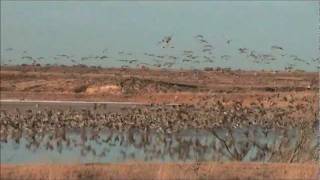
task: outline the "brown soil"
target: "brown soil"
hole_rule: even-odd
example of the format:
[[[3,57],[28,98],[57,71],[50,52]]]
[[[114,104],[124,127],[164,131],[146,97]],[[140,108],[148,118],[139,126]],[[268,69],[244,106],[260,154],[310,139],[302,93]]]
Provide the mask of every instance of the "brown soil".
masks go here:
[[[103,179],[137,179],[141,180],[146,179],[150,180],[155,179],[163,180],[168,179],[172,180],[179,179],[217,179],[221,180],[252,179],[268,179],[272,180],[276,179],[305,180],[319,179],[319,166],[313,163],[297,164],[271,163],[246,163],[230,162],[228,163],[168,163],[164,164],[150,163],[136,163],[114,164],[106,164],[58,165],[54,164],[50,165],[1,165],[1,179],[30,179],[35,180],[39,179],[62,180],[66,179],[71,180],[92,179],[90,180]]]
[[[209,94],[214,94],[234,99],[236,97],[248,99],[256,98],[260,95],[264,97],[269,97],[272,95],[290,94],[296,96],[310,96],[315,95],[318,91],[318,82],[319,78],[318,73],[290,72],[279,72],[275,73],[259,71],[260,72],[246,71],[211,71],[161,70],[139,69],[98,69],[86,67],[43,67],[23,66],[1,67],[1,98],[51,99],[74,99],[107,101],[117,100],[121,101],[130,100],[158,103],[167,102],[183,103],[192,102]]]

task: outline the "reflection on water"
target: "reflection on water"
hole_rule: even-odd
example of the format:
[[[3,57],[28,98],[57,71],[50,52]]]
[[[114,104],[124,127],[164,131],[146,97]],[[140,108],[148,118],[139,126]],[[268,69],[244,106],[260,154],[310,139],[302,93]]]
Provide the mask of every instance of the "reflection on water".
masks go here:
[[[90,130],[75,130],[56,132],[56,134],[40,134],[35,137],[29,137],[25,136],[18,139],[12,138],[5,142],[1,141],[1,163],[24,163],[37,162],[66,163],[113,162],[136,161],[176,162],[197,161],[227,161],[231,160],[252,161],[297,161],[314,160],[318,159],[316,151],[319,146],[314,132],[304,133],[298,128],[287,130],[282,129],[268,130],[257,127],[249,127],[251,128],[225,129],[222,128],[209,131],[191,130],[187,130],[174,134],[166,134],[154,132],[147,132],[139,130],[132,130],[124,132],[120,132],[108,130],[104,130],[97,132]]]

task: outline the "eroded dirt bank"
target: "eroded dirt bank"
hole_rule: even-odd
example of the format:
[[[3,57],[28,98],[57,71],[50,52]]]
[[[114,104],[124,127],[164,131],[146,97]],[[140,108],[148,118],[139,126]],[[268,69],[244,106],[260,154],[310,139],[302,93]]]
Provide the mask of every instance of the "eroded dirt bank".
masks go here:
[[[40,179],[61,180],[65,180],[70,179],[74,180],[89,179],[93,180],[108,179],[137,179],[141,180],[145,179],[152,180],[171,179],[169,180],[184,179],[217,179],[221,180],[240,179],[288,179],[293,180],[297,179],[302,180],[315,180],[319,178],[319,165],[310,163],[298,164],[272,163],[244,163],[231,162],[227,163],[170,163],[166,164],[148,163],[136,163],[114,164],[94,164],[72,165],[58,165],[54,164],[50,165],[1,165],[1,179],[19,179],[24,180],[29,179],[36,180]]]

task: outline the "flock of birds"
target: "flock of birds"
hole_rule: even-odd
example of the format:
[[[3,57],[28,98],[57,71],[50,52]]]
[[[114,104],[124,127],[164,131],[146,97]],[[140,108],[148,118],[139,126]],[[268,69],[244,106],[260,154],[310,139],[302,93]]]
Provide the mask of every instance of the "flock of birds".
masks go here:
[[[284,59],[289,59],[284,69],[289,70],[297,69],[299,65],[310,66],[316,66],[319,70],[320,57],[314,58],[310,60],[306,60],[292,54],[288,54],[283,47],[276,45],[270,47],[271,53],[260,53],[251,49],[243,47],[237,49],[237,54],[241,56],[233,57],[232,55],[224,54],[219,55],[216,51],[217,48],[204,37],[204,35],[196,35],[194,38],[200,46],[200,51],[188,50],[183,50],[181,54],[173,54],[169,55],[167,54],[143,53],[143,56],[147,57],[146,61],[144,57],[139,57],[131,52],[119,51],[115,56],[110,54],[108,49],[104,49],[99,55],[85,56],[80,58],[73,55],[63,54],[59,54],[53,57],[51,57],[52,61],[59,63],[68,61],[74,64],[88,64],[88,61],[95,61],[93,62],[106,61],[112,63],[117,60],[123,68],[130,67],[170,68],[175,67],[174,66],[188,63],[196,66],[196,64],[205,64],[209,67],[213,67],[218,66],[214,63],[219,62],[221,64],[234,58],[245,59],[256,64],[266,65],[274,63],[278,63],[276,60],[284,61]],[[24,51],[21,59],[29,62],[35,65],[41,65],[41,61],[51,58],[39,57],[33,57],[29,55],[27,51]],[[172,49],[176,47],[172,45],[173,38],[172,34],[171,36],[166,36],[157,43],[158,46],[163,49]],[[225,48],[227,49],[232,45],[233,41],[229,38],[225,43]],[[14,51],[14,48],[8,48],[4,51]],[[8,60],[9,63],[14,62],[13,58]]]
[[[104,105],[95,105],[89,109],[76,110],[72,109],[48,109],[37,106],[24,111],[17,109],[9,111],[1,108],[0,121],[0,143],[6,143],[12,141],[19,144],[22,137],[28,141],[26,148],[35,149],[42,146],[49,150],[57,149],[61,153],[63,148],[80,147],[83,155],[90,153],[97,156],[107,156],[110,151],[110,147],[119,146],[127,147],[132,145],[136,148],[144,151],[146,160],[158,159],[169,155],[171,159],[180,160],[186,160],[197,157],[201,160],[206,159],[205,155],[209,153],[214,156],[212,160],[217,160],[220,156],[230,160],[245,160],[252,152],[252,147],[258,151],[250,160],[271,160],[278,156],[279,161],[283,160],[284,154],[292,154],[287,160],[298,161],[301,156],[296,151],[308,156],[310,161],[319,158],[316,153],[320,142],[312,143],[311,142],[316,133],[314,121],[302,120],[292,114],[298,111],[302,113],[313,103],[309,103],[303,107],[299,104],[295,104],[295,98],[291,96],[283,99],[291,104],[291,108],[265,108],[261,99],[250,107],[244,106],[241,101],[236,101],[229,107],[224,106],[224,101],[214,100],[202,101],[194,105],[157,105],[139,106],[122,109],[122,112],[107,112]],[[190,140],[181,134],[191,130],[203,131],[211,134],[215,139],[211,142],[202,142],[201,138],[197,140],[197,133],[192,135]],[[91,140],[101,145],[106,145],[105,149],[98,154],[90,144]],[[82,141],[72,140],[68,134],[76,130]],[[266,143],[278,133],[282,134],[280,142]],[[303,133],[292,136],[287,129],[297,129]],[[123,149],[123,158],[134,158]],[[237,133],[239,129],[243,131]],[[86,133],[89,129],[90,133]]]

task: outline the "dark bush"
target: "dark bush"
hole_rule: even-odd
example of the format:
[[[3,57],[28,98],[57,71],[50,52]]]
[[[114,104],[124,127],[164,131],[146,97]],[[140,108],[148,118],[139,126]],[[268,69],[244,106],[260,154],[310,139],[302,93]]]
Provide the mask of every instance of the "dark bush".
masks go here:
[[[74,90],[75,93],[80,93],[85,92],[88,86],[86,85],[82,85],[75,87]]]

